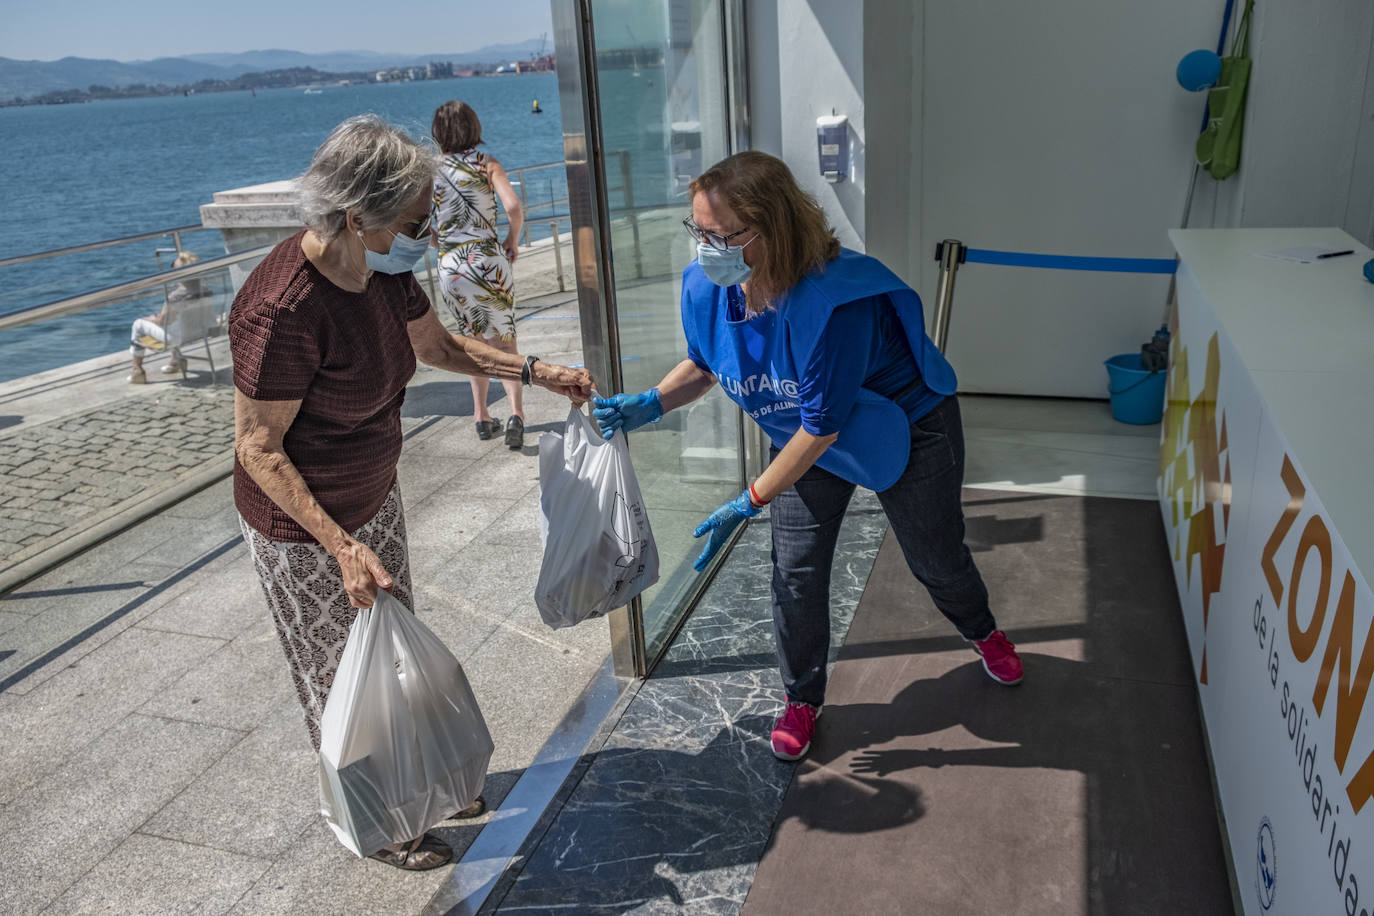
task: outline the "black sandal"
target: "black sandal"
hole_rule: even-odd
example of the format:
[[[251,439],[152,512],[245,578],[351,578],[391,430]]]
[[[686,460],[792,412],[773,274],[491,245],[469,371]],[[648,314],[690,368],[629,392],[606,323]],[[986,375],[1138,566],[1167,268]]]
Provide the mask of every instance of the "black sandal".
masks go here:
[[[382,849],[368,857],[403,870],[423,871],[443,866],[452,860],[453,852],[451,847],[442,840],[430,833],[426,833],[399,850]]]
[[[480,440],[488,440],[501,431],[501,423],[499,419],[494,418],[490,420],[480,420],[476,421],[476,427],[477,435]]]

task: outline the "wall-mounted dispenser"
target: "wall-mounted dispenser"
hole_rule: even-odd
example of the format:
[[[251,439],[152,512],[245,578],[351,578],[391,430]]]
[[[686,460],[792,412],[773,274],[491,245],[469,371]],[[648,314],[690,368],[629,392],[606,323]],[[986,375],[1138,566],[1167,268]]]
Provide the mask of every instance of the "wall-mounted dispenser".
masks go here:
[[[818,157],[820,174],[827,181],[834,183],[846,181],[850,166],[850,145],[847,115],[833,114],[817,118]]]

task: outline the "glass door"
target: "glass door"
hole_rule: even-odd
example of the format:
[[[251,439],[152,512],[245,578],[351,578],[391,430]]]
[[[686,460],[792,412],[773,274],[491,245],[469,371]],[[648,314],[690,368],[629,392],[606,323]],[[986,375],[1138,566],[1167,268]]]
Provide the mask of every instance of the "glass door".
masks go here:
[[[739,147],[742,117],[731,109],[743,95],[741,67],[733,66],[729,48],[740,47],[742,14],[733,0],[553,0],[570,187],[578,191],[572,209],[586,362],[600,386],[612,391],[636,392],[653,387],[686,356],[679,309],[682,270],[695,258],[695,245],[680,224],[689,211],[688,184],[704,169]],[[691,567],[703,544],[690,536],[697,523],[743,487],[741,416],[738,411],[717,387],[699,401],[629,435],[630,452],[645,497],[660,557],[660,580],[631,607],[611,620],[619,672],[645,674],[668,644],[713,570],[698,573]]]

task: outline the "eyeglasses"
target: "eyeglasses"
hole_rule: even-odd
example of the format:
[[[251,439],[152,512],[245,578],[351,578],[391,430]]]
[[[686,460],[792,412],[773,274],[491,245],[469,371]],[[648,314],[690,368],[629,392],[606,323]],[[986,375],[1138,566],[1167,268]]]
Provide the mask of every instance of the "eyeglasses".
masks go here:
[[[427,237],[430,231],[431,221],[431,216],[427,215],[415,223],[405,227],[406,231],[402,233],[391,230],[394,235],[404,235],[409,238],[416,240]]]
[[[750,231],[747,227],[736,232],[724,235],[702,229],[693,221],[691,217],[683,218],[682,224],[695,241],[707,243],[706,244],[719,251],[727,251],[730,247],[729,240]]]

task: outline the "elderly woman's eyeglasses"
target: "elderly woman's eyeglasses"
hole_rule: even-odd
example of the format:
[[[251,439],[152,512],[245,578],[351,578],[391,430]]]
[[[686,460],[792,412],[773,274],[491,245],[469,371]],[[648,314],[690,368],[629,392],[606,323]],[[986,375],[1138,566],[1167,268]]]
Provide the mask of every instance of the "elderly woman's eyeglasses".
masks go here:
[[[729,240],[750,231],[747,227],[736,232],[725,235],[702,229],[693,221],[691,217],[687,217],[682,221],[685,228],[696,241],[705,243],[716,250],[725,251],[730,249]]]
[[[394,235],[404,235],[409,238],[416,240],[427,237],[429,235],[431,223],[431,217],[427,215],[423,218],[413,223],[406,225],[400,233],[392,230]]]

